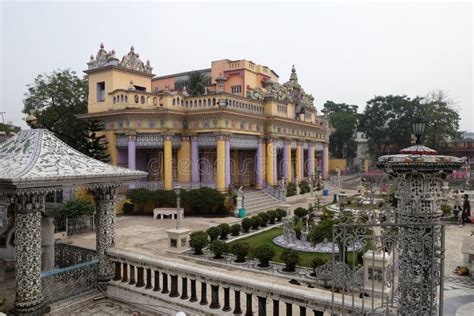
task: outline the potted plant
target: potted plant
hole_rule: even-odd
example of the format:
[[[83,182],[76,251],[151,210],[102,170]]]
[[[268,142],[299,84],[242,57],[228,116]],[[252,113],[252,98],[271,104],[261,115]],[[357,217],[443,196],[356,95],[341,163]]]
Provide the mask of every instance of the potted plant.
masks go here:
[[[214,259],[223,259],[222,255],[228,252],[228,244],[225,242],[221,240],[214,240],[210,242],[209,249],[214,255]]]
[[[207,233],[211,241],[215,240],[221,235],[221,231],[219,227],[218,226],[214,226],[207,229]]]
[[[236,223],[231,226],[230,227],[231,235],[234,236],[239,236],[241,229],[241,224]]]
[[[235,262],[241,263],[245,262],[246,257],[248,254],[250,250],[250,245],[246,242],[238,242],[234,244],[233,243],[231,249],[233,254],[236,256]]]
[[[227,239],[227,235],[231,232],[231,229],[229,225],[230,224],[224,223],[217,226],[217,227],[220,231],[220,237],[222,240],[226,240]]]
[[[243,219],[241,223],[242,229],[245,233],[248,233],[249,231],[251,227],[252,229],[252,222],[251,218],[247,218],[247,217]]]
[[[197,255],[201,255],[203,254],[202,249],[204,249],[208,244],[208,235],[206,232],[202,231],[197,231],[192,233],[191,232],[189,244],[192,249],[194,250],[194,254]]]
[[[259,267],[266,268],[264,267],[269,267],[269,263],[275,254],[275,250],[269,245],[264,244],[259,246],[255,249],[254,255],[259,261]]]
[[[283,270],[286,272],[294,272],[297,264],[299,263],[299,253],[296,251],[292,249],[285,249],[281,255],[281,260],[285,263],[285,267]]]

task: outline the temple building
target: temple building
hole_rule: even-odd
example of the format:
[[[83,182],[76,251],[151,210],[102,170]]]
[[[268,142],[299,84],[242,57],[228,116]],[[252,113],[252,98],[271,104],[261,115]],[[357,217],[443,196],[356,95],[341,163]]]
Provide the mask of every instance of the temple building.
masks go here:
[[[116,58],[114,50],[107,52],[102,44],[95,57],[91,56],[86,72],[89,82],[88,113],[79,117],[88,120],[97,120],[104,123],[112,164],[149,172],[148,182],[139,184],[143,187],[171,189],[177,182],[185,188],[204,186],[214,187],[220,191],[226,191],[229,186],[251,186],[258,189],[268,185],[275,185],[281,180],[290,181],[299,180],[320,174],[325,178],[328,170],[328,141],[331,130],[326,115],[319,115],[313,103],[314,99],[311,94],[307,94],[298,82],[296,70],[293,65],[289,80],[282,84],[278,83],[279,76],[270,68],[245,60],[220,60],[211,62],[211,68],[194,71],[201,74],[205,87],[204,92],[198,95],[191,94],[188,88],[193,71],[155,77],[150,62],[142,62],[134,47],[121,60]]]

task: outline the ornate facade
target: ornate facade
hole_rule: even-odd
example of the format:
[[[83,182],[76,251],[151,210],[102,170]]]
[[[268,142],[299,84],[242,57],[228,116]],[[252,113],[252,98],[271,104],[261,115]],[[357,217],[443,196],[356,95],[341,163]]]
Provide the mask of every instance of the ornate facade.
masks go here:
[[[296,70],[292,68],[289,81],[283,84],[276,82],[279,76],[269,68],[245,60],[235,61],[224,60],[212,62],[212,69],[200,70],[208,80],[204,94],[192,96],[186,87],[189,83],[189,72],[159,77],[154,77],[150,62],[143,63],[133,48],[120,61],[115,56],[115,51],[107,52],[102,45],[96,56],[92,56],[86,72],[89,78],[89,105],[87,114],[81,115],[83,119],[101,121],[104,125],[113,164],[149,172],[148,182],[140,185],[171,189],[176,182],[187,187],[210,186],[224,192],[230,185],[263,187],[267,184],[274,185],[283,178],[293,181],[321,173],[323,177],[327,177],[329,126],[327,117],[319,115],[313,104],[314,98],[305,92],[298,82]]]

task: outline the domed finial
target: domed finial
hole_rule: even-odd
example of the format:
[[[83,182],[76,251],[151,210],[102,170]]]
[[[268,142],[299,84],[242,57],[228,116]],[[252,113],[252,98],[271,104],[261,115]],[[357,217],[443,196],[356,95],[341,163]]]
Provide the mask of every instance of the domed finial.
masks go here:
[[[94,60],[94,57],[91,53],[90,58],[91,61]]]
[[[292,66],[291,72],[292,70],[292,73],[295,73],[296,71],[294,63]]]
[[[102,49],[104,48],[104,44],[102,42],[100,45],[101,50]]]
[[[130,49],[131,52],[134,52],[134,46],[132,45]]]

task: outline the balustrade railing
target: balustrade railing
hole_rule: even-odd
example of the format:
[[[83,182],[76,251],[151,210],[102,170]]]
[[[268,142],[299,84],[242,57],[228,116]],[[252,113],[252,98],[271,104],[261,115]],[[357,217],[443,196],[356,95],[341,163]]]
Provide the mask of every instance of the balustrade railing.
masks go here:
[[[278,186],[274,186],[270,185],[265,182],[263,184],[263,191],[268,194],[279,200],[279,201],[286,202],[286,198],[287,192],[286,187]]]
[[[194,265],[169,261],[132,253],[118,249],[114,248],[108,250],[108,255],[115,267],[115,275],[107,290],[108,296],[116,299],[138,304],[147,304],[151,306],[158,306],[157,301],[173,306],[178,310],[210,315],[230,315],[234,314],[261,315],[285,313],[289,316],[293,313],[303,315],[310,311],[315,315],[323,315],[324,311],[329,309],[333,298],[330,292],[320,289],[294,286],[268,282],[245,276],[226,273]]]

